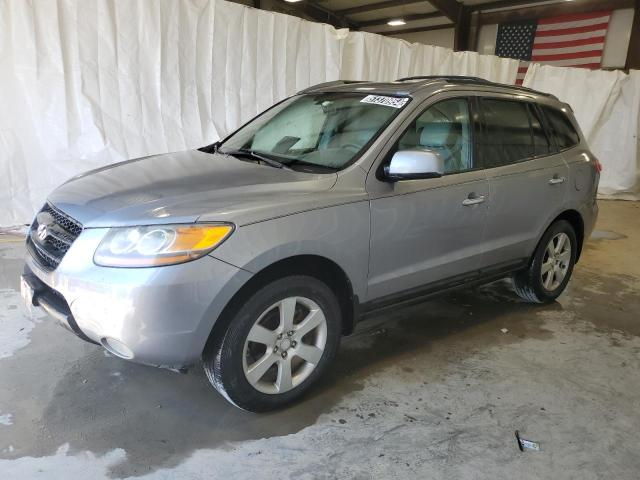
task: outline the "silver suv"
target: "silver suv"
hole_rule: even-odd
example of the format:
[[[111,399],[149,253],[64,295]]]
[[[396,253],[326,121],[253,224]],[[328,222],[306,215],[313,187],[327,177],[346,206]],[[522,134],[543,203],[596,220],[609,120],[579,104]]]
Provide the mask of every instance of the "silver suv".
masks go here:
[[[337,81],[312,87],[275,105],[221,141],[198,150],[153,156],[124,162],[75,177],[54,191],[30,228],[22,290],[27,303],[41,307],[70,331],[124,359],[180,370],[201,360],[212,385],[233,404],[250,411],[266,411],[286,404],[301,396],[329,366],[343,335],[348,335],[361,318],[454,287],[512,276],[517,294],[529,302],[552,302],[564,289],[597,216],[596,194],[600,165],[589,149],[569,107],[551,95],[466,77],[415,77],[387,83]]]

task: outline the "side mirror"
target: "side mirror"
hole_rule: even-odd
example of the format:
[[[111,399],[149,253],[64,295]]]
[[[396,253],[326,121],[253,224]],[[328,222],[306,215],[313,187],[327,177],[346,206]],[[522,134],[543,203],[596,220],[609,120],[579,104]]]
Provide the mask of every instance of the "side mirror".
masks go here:
[[[393,182],[401,180],[437,178],[443,176],[445,169],[445,164],[444,160],[440,154],[434,150],[426,149],[417,149],[413,150],[404,150],[396,152],[393,156],[389,165],[385,169],[385,175],[388,180]]]

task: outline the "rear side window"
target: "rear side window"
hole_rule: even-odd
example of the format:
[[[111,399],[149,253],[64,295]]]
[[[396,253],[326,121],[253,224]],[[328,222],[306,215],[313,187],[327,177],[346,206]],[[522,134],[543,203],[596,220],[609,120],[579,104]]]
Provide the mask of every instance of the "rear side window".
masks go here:
[[[549,126],[556,144],[559,149],[562,150],[570,148],[579,144],[580,140],[579,136],[572,124],[564,113],[554,108],[543,106],[542,108],[548,120]]]
[[[504,100],[488,99],[482,99],[481,104],[482,113],[484,118],[484,127],[480,142],[482,161],[486,167],[492,167],[511,164],[534,156],[534,149],[527,103]]]

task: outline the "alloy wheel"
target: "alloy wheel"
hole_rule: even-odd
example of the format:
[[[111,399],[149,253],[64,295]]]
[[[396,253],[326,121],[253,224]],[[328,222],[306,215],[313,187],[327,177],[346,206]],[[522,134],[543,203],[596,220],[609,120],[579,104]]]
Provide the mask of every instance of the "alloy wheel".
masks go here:
[[[559,287],[565,279],[571,262],[571,241],[569,237],[566,233],[561,232],[551,238],[546,248],[541,267],[541,279],[543,287],[548,291],[553,291]]]
[[[286,297],[267,308],[258,318],[248,333],[243,350],[243,368],[246,379],[256,390],[268,394],[280,394],[291,390],[306,380],[316,368],[323,355],[327,337],[327,325],[324,313],[317,303],[305,297]]]

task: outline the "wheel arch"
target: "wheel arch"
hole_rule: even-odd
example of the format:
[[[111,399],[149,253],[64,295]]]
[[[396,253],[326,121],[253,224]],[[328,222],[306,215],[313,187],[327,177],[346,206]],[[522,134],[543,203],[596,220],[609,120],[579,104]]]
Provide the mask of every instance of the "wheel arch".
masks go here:
[[[584,221],[581,214],[576,210],[572,209],[568,209],[556,216],[547,226],[542,235],[556,222],[560,220],[564,220],[570,223],[574,229],[578,243],[576,253],[576,263],[577,263],[581,255],[584,239]]]
[[[224,308],[213,326],[205,346],[205,352],[213,340],[219,337],[226,329],[236,313],[253,292],[270,282],[286,276],[300,274],[314,277],[322,281],[335,293],[340,305],[342,314],[342,335],[350,335],[355,327],[357,311],[359,300],[354,293],[352,283],[345,271],[335,262],[323,256],[308,254],[302,254],[281,259],[265,267],[252,276],[245,284],[241,286]]]

